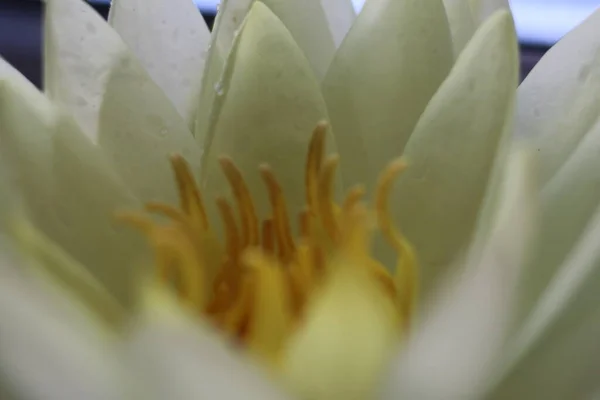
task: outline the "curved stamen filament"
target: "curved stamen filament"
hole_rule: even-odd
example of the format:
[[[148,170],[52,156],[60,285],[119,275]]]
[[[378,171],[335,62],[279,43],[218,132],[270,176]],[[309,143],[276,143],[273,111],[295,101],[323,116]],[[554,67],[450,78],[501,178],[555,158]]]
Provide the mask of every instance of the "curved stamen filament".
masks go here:
[[[224,197],[219,197],[216,201],[223,224],[225,232],[226,250],[230,258],[234,261],[238,259],[240,255],[242,247],[240,241],[239,234],[231,206]]]
[[[226,157],[221,157],[219,161],[221,165],[222,169],[232,188],[238,207],[242,230],[242,246],[255,246],[259,244],[259,224],[254,205],[249,190],[241,173],[230,158]]]
[[[328,126],[327,122],[322,122],[318,124],[313,133],[309,146],[305,171],[306,200],[308,208],[315,210],[318,208],[318,180],[325,149],[325,139]]]
[[[396,286],[400,294],[398,299],[400,308],[405,320],[409,324],[416,302],[417,296],[418,278],[416,257],[411,245],[404,239],[402,235],[393,225],[388,203],[393,183],[397,176],[407,168],[407,164],[404,160],[400,159],[392,162],[381,174],[378,183],[376,195],[376,204],[377,216],[379,228],[390,245],[395,249],[398,254],[399,260],[396,267]]]
[[[294,251],[294,244],[291,231],[290,222],[288,216],[286,204],[282,189],[270,167],[263,164],[260,168],[260,172],[267,188],[269,194],[269,198],[273,212],[273,220],[275,232],[275,236],[278,249],[279,257],[283,262],[288,262]]]
[[[320,175],[319,183],[318,204],[319,215],[322,221],[325,230],[334,244],[339,238],[339,228],[335,217],[333,191],[333,184],[337,167],[339,163],[339,156],[332,156],[327,159]]]
[[[190,218],[195,226],[204,230],[209,229],[209,223],[202,199],[188,164],[181,155],[172,155],[170,159],[175,174],[179,195],[181,208]]]

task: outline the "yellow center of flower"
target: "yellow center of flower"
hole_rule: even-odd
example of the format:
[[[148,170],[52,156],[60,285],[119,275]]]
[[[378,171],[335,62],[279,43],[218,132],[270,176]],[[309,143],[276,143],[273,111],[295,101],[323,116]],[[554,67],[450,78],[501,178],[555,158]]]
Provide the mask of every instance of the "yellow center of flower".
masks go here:
[[[342,204],[336,204],[333,197],[333,185],[339,156],[324,157],[326,123],[319,123],[312,136],[305,166],[306,209],[297,216],[299,232],[293,233],[283,192],[273,170],[267,165],[260,166],[259,170],[268,193],[272,212],[270,218],[260,221],[256,213],[252,197],[240,171],[227,156],[220,159],[221,167],[232,189],[235,207],[223,197],[217,198],[216,202],[224,228],[224,243],[218,240],[211,229],[200,192],[185,160],[176,154],[171,160],[179,192],[180,208],[162,203],[148,203],[145,210],[167,217],[168,223],[158,223],[146,213],[121,213],[119,218],[140,229],[147,236],[155,251],[158,280],[174,289],[181,301],[211,320],[223,332],[268,362],[274,362],[286,339],[302,324],[305,308],[319,287],[324,285],[331,270],[331,260],[342,252],[367,271],[380,285],[381,290],[391,297],[397,306],[399,319],[407,329],[415,304],[417,285],[417,268],[413,249],[392,224],[387,202],[394,178],[407,167],[402,160],[393,161],[381,174],[377,187],[374,210],[378,228],[386,240],[399,254],[395,275],[390,274],[369,252],[369,234],[354,234],[371,231],[367,218],[359,219],[363,229],[352,229],[365,206],[360,203],[365,189],[359,185],[348,192]]]

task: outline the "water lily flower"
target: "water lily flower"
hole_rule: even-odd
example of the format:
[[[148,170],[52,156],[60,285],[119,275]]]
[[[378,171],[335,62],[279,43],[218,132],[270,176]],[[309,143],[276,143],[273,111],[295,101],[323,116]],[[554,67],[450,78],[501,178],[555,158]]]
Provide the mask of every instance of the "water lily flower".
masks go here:
[[[570,153],[589,132],[574,123],[580,116],[558,113],[556,105],[583,98],[577,111],[591,120],[592,89],[579,98],[576,80],[594,76],[594,64],[583,56],[563,70],[565,88],[556,104],[539,95],[556,63],[541,64],[517,95],[518,57],[513,21],[504,1],[369,0],[357,16],[348,1],[223,1],[212,34],[189,0],[114,0],[108,24],[81,0],[48,0],[45,21],[45,94],[39,92],[5,62],[0,63],[0,156],[7,173],[0,178],[0,193],[6,201],[0,211],[4,247],[0,286],[0,394],[10,398],[239,398],[284,399],[289,395],[312,399],[537,397],[541,379],[553,378],[552,390],[540,389],[547,398],[570,398],[597,388],[585,387],[595,358],[582,355],[578,367],[554,380],[553,368],[563,364],[579,334],[595,332],[589,310],[590,291],[580,288],[593,271],[595,227],[585,225],[596,202],[577,172],[594,170],[586,151]],[[512,142],[515,101],[518,105],[516,127],[546,145],[543,113],[571,126],[576,136],[541,150],[542,189],[537,191],[529,154]],[[592,22],[587,22],[555,49],[559,55],[572,47],[593,54]],[[564,206],[570,189],[582,192],[581,214],[574,219]],[[537,206],[551,232],[535,233]],[[573,319],[583,327],[565,327]],[[576,350],[591,350],[591,342]]]

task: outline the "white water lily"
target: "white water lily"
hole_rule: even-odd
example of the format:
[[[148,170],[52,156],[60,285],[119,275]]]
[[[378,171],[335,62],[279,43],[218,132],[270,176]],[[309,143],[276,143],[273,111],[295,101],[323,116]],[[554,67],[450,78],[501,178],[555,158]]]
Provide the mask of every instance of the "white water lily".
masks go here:
[[[588,146],[568,157],[569,144],[542,150],[542,195],[535,186],[528,154],[520,149],[509,154],[518,71],[517,46],[511,17],[503,1],[370,0],[356,17],[349,1],[225,0],[212,35],[188,0],[114,0],[108,25],[81,0],[47,0],[44,96],[8,65],[0,63],[0,156],[8,175],[2,187],[5,245],[21,254],[3,262],[0,303],[0,394],[10,398],[203,398],[286,398],[286,393],[312,399],[538,397],[571,398],[584,392],[596,358],[584,355],[594,344],[578,345],[578,335],[595,333],[589,299],[593,275],[595,226],[570,218],[568,190],[582,190],[580,211],[597,202],[576,173],[593,170]],[[555,72],[543,63],[520,90],[516,126],[540,141],[547,128],[535,118],[544,113],[571,123],[539,89]],[[595,69],[585,57],[595,49],[587,23],[555,50],[577,47],[582,55],[568,60],[593,78]],[[575,91],[577,77],[568,71],[558,104],[581,98],[579,112],[591,115],[592,95]],[[356,185],[363,181],[381,233],[369,250],[370,225]],[[147,234],[158,258],[152,263],[140,235],[119,228],[110,217],[116,212]],[[556,378],[553,371],[572,349],[583,352],[575,369]],[[132,212],[143,205],[174,220],[166,224]],[[544,223],[559,229],[535,235],[538,196]],[[550,259],[543,250],[566,235],[562,252]],[[340,180],[335,179],[336,157],[323,160],[324,152],[340,152]],[[211,332],[215,326],[238,346],[232,349]],[[391,180],[404,166],[399,155],[410,163],[392,191]],[[573,124],[575,134],[592,142],[594,135]],[[536,281],[541,266],[553,265],[547,277]],[[155,264],[161,289],[145,266]],[[342,191],[350,191],[344,203],[334,208]],[[384,382],[389,362],[394,362],[390,381]],[[402,229],[403,237],[393,230],[392,218]],[[239,206],[239,224],[229,202]],[[553,389],[539,388],[551,376]],[[573,318],[584,327],[567,325]]]

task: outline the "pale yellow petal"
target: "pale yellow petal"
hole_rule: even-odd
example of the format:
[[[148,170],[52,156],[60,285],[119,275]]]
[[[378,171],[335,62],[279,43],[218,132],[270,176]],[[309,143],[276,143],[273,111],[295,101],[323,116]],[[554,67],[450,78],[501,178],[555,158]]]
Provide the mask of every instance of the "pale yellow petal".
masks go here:
[[[519,279],[527,254],[529,244],[537,232],[537,189],[530,155],[522,151],[517,151],[512,154],[500,192],[499,205],[490,235],[482,247],[474,247],[460,276],[450,281],[433,299],[426,309],[423,321],[414,332],[405,350],[400,351],[385,389],[385,399],[479,399],[495,369],[497,361],[501,356],[514,308]]]
[[[429,103],[407,145],[404,155],[410,166],[400,179],[393,194],[391,204],[397,204],[397,221],[407,237],[415,246],[420,262],[423,293],[427,293],[457,255],[463,251],[471,239],[499,150],[512,133],[512,114],[518,75],[518,48],[512,18],[507,11],[499,11],[482,26],[461,55],[449,76]]]
[[[580,144],[586,134],[596,122],[600,108],[600,9],[579,26],[568,34],[544,56],[518,89],[517,134],[532,138],[534,146],[538,149],[541,163],[540,170],[542,182],[548,182]]]
[[[195,120],[195,115],[199,107],[200,88],[210,37],[208,26],[192,0],[116,0],[111,3],[109,22],[141,62],[151,77],[164,92],[191,128]]]
[[[320,93],[318,84],[300,50],[279,19],[262,2],[257,2],[253,7],[229,57],[211,131],[207,143],[208,153],[203,162],[202,177],[207,199],[214,199],[216,195],[229,194],[229,187],[217,161],[218,156],[229,155],[243,173],[254,199],[259,218],[267,218],[271,213],[267,193],[257,167],[262,163],[270,164],[283,189],[293,222],[305,205],[304,174],[305,158],[312,132],[319,121],[327,118],[326,107]],[[333,150],[331,133],[329,139],[329,149]]]
[[[391,354],[399,342],[400,337],[398,331],[399,325],[393,300],[368,273],[364,266],[353,265],[352,261],[340,259],[331,268],[336,271],[314,295],[313,300],[308,304],[305,316],[296,333],[292,336],[288,345],[283,354],[282,367],[283,378],[292,391],[304,399],[319,400],[361,400],[374,398]]]
[[[117,170],[138,196],[146,200],[175,201],[175,192],[167,157],[171,152],[184,152],[197,166],[200,155],[192,136],[184,121],[166,96],[142,68],[139,62],[114,30],[87,4],[80,0],[49,0],[46,5],[45,20],[45,90],[52,99],[72,114],[84,132],[95,144],[99,144],[114,162]]]
[[[186,313],[177,306],[176,301],[155,290],[154,294],[146,291],[144,306],[140,318],[134,322],[128,336],[126,349],[130,360],[130,366],[137,371],[154,399],[161,400],[236,399],[241,398],[249,400],[283,400],[288,398],[262,374],[258,368],[240,354],[237,349],[228,348],[221,339],[206,326],[193,323],[199,317]]]
[[[423,1],[419,0],[399,1],[395,0],[367,1],[336,55],[322,85],[338,147],[342,157],[341,171],[344,184],[347,188],[357,183],[364,183],[370,191],[374,186],[379,172],[395,158],[401,155],[410,135],[425,107],[450,70],[453,60],[451,38],[442,0]]]

